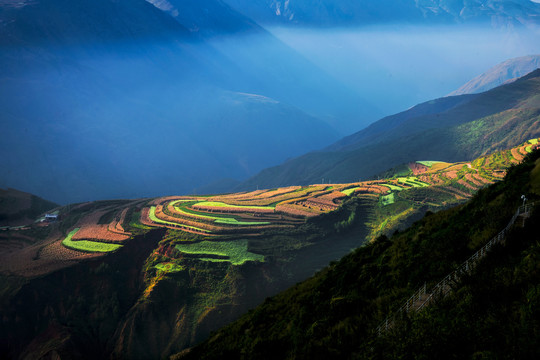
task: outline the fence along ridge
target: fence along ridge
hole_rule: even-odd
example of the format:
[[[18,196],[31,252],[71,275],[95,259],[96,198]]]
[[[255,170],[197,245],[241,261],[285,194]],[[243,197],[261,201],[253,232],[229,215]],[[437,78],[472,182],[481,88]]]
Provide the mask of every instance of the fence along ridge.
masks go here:
[[[469,274],[481,259],[486,256],[488,252],[495,244],[504,243],[506,238],[506,234],[514,224],[518,217],[523,214],[528,214],[535,203],[524,204],[517,209],[507,226],[480,249],[471,256],[455,270],[449,274],[442,280],[433,287],[429,293],[426,290],[426,283],[415,292],[399,309],[389,316],[376,328],[379,335],[384,331],[388,330],[397,316],[402,313],[408,313],[412,311],[419,311],[439,296],[444,297],[452,290],[452,284],[456,284],[464,274]]]

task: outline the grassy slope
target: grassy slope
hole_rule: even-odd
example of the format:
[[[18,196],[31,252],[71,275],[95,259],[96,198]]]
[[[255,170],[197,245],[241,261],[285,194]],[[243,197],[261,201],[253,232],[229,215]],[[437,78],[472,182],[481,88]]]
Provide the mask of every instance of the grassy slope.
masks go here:
[[[359,249],[321,271],[313,277],[272,298],[235,322],[213,335],[210,339],[187,354],[186,359],[243,358],[263,359],[278,358],[396,358],[479,357],[486,356],[538,358],[540,337],[537,305],[540,301],[538,259],[540,251],[537,241],[539,218],[538,211],[525,230],[515,230],[511,238],[514,242],[504,249],[497,249],[481,265],[477,274],[466,280],[457,293],[396,327],[394,331],[380,338],[376,337],[373,330],[391,310],[395,309],[425,282],[430,286],[446,275],[503,228],[520,202],[521,193],[526,193],[531,198],[538,198],[540,185],[540,153],[536,152],[523,164],[511,169],[504,181],[482,190],[466,205],[427,216],[404,232],[395,234],[391,239],[383,237]]]
[[[345,146],[336,146],[328,150],[310,153],[275,167],[267,169],[245,182],[240,188],[253,188],[258,185],[263,187],[284,186],[292,183],[301,185],[317,182],[322,178],[329,179],[335,182],[350,182],[376,175],[391,167],[420,159],[441,160],[451,162],[474,158],[487,153],[511,147],[514,144],[540,135],[540,69],[511,84],[502,86],[475,97],[469,101],[439,113],[408,118],[395,124],[391,123],[386,130],[378,130],[371,142],[361,141],[349,143]]]

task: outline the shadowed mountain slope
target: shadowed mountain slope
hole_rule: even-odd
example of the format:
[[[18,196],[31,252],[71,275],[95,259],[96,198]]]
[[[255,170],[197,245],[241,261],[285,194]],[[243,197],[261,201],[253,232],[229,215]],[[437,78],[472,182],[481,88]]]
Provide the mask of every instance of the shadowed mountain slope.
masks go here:
[[[58,205],[49,201],[40,198],[34,195],[16,190],[17,189],[0,189],[0,226],[10,226],[25,225],[34,221],[36,217],[46,211],[58,206]]]
[[[389,170],[386,179],[345,184],[321,184],[304,187],[298,186],[219,195],[173,196],[146,199],[94,201],[55,208],[56,220],[41,222],[30,219],[22,226],[0,227],[0,309],[4,315],[0,320],[0,354],[2,358],[61,356],[93,359],[109,357],[135,359],[164,358],[207,338],[211,332],[232,321],[270,296],[310,276],[333,260],[338,259],[369,240],[404,229],[429,211],[438,211],[463,202],[488,185],[501,180],[511,164],[517,164],[540,145],[537,137],[511,149],[493,153],[470,162],[447,163],[434,161],[420,161]],[[14,191],[7,192],[27,201],[30,195]]]
[[[454,284],[454,294],[429,306],[420,313],[410,313],[381,336],[377,336],[376,328],[388,313],[397,309],[417,289],[425,283],[428,289],[457,267],[504,228],[521,202],[519,197],[524,193],[533,201],[539,197],[540,173],[539,151],[526,158],[524,163],[511,169],[504,181],[483,190],[465,205],[427,216],[405,231],[393,235],[390,239],[383,237],[358,249],[322,270],[313,277],[271,298],[235,322],[212,335],[210,339],[188,352],[178,354],[174,359],[258,359],[369,358],[384,359],[407,358],[465,358],[479,356],[534,358],[540,354],[539,316],[535,305],[540,299],[537,289],[540,276],[535,260],[540,250],[536,235],[539,228],[540,213],[537,209],[523,228],[513,227],[507,236],[506,247],[496,246],[471,274],[466,275],[461,283]],[[521,219],[516,224],[523,224],[525,220]]]
[[[380,120],[367,128],[321,151],[309,153],[301,157],[290,160],[279,166],[267,169],[242,184],[240,188],[249,189],[257,186],[269,186],[317,183],[324,179],[334,182],[348,182],[375,176],[387,168],[418,159],[437,159],[451,162],[460,159],[471,159],[495,150],[510,147],[529,138],[537,137],[540,130],[540,69],[513,83],[502,86],[478,95],[436,100],[432,104],[427,103],[403,113]],[[438,110],[439,106],[442,112],[430,113],[433,109]]]

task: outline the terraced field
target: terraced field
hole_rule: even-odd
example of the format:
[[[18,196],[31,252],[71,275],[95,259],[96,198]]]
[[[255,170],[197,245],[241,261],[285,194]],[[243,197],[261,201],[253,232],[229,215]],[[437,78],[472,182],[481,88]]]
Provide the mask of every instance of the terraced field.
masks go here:
[[[115,209],[113,220],[107,225],[88,224],[88,216],[77,224],[81,229],[75,239],[82,239],[80,234],[95,234],[86,240],[118,243],[118,236],[130,237],[130,233],[125,231],[127,213],[136,214],[141,225],[150,228],[165,228],[198,236],[198,240],[176,246],[177,251],[209,261],[223,261],[238,262],[240,258],[251,258],[244,255],[239,257],[218,257],[215,247],[234,249],[238,249],[238,237],[247,239],[262,236],[270,231],[291,229],[303,223],[308,219],[336,210],[345,199],[352,197],[378,200],[377,205],[365,222],[371,229],[370,238],[394,229],[406,219],[412,217],[416,211],[449,206],[466,200],[482,187],[501,179],[510,165],[521,161],[528,152],[539,145],[537,138],[511,149],[484,156],[471,162],[449,163],[437,161],[420,161],[409,164],[409,176],[403,176],[402,170],[395,176],[384,179],[345,184],[316,184],[308,186],[296,186],[239,193],[208,196],[171,196],[152,199],[135,211],[124,208]],[[255,256],[252,261],[262,261]],[[98,216],[94,214],[93,218],[95,223]],[[100,211],[102,219],[105,211]]]
[[[450,163],[435,161],[419,161],[408,165],[409,173],[403,165],[392,175],[391,171],[386,173],[386,178],[346,184],[318,184],[209,196],[173,196],[136,200],[104,201],[67,206],[60,210],[61,221],[52,225],[42,243],[28,247],[23,244],[11,245],[11,242],[4,242],[10,251],[4,262],[9,269],[18,269],[22,263],[32,263],[39,267],[38,272],[57,266],[63,261],[73,261],[118,250],[134,236],[156,228],[168,229],[165,238],[172,243],[163,253],[168,254],[155,269],[164,272],[181,271],[178,254],[203,261],[222,262],[241,264],[246,261],[264,261],[264,256],[250,250],[253,246],[259,250],[284,244],[267,244],[268,234],[287,234],[320,215],[333,212],[346,200],[356,198],[364,204],[372,204],[364,208],[361,221],[369,230],[368,240],[408,225],[428,210],[433,211],[459,203],[469,198],[481,188],[503,178],[508,167],[521,161],[533,149],[540,146],[537,138],[513,148],[484,156],[470,162]],[[39,231],[32,226],[3,229],[0,235],[13,239],[17,236],[32,244],[32,232]]]

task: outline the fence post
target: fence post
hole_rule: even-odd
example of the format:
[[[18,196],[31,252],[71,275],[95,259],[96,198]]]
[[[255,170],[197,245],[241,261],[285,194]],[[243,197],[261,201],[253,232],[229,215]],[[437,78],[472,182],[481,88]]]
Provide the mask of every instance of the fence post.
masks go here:
[[[416,310],[420,309],[432,299],[434,294],[438,296],[444,296],[451,291],[450,283],[458,283],[463,273],[470,273],[479,259],[485,257],[493,245],[500,242],[504,244],[506,241],[505,234],[515,222],[518,216],[522,213],[528,213],[534,204],[534,203],[521,206],[518,209],[507,226],[467,260],[459,267],[448,275],[440,282],[431,289],[431,295],[421,304],[420,304]],[[421,300],[421,296],[427,294],[427,282],[425,282],[423,286],[405,302],[405,303],[397,312],[409,312],[413,307],[414,303]],[[389,317],[387,317],[382,325],[378,326],[378,332],[380,336],[384,325],[384,330],[388,330],[389,326]]]

